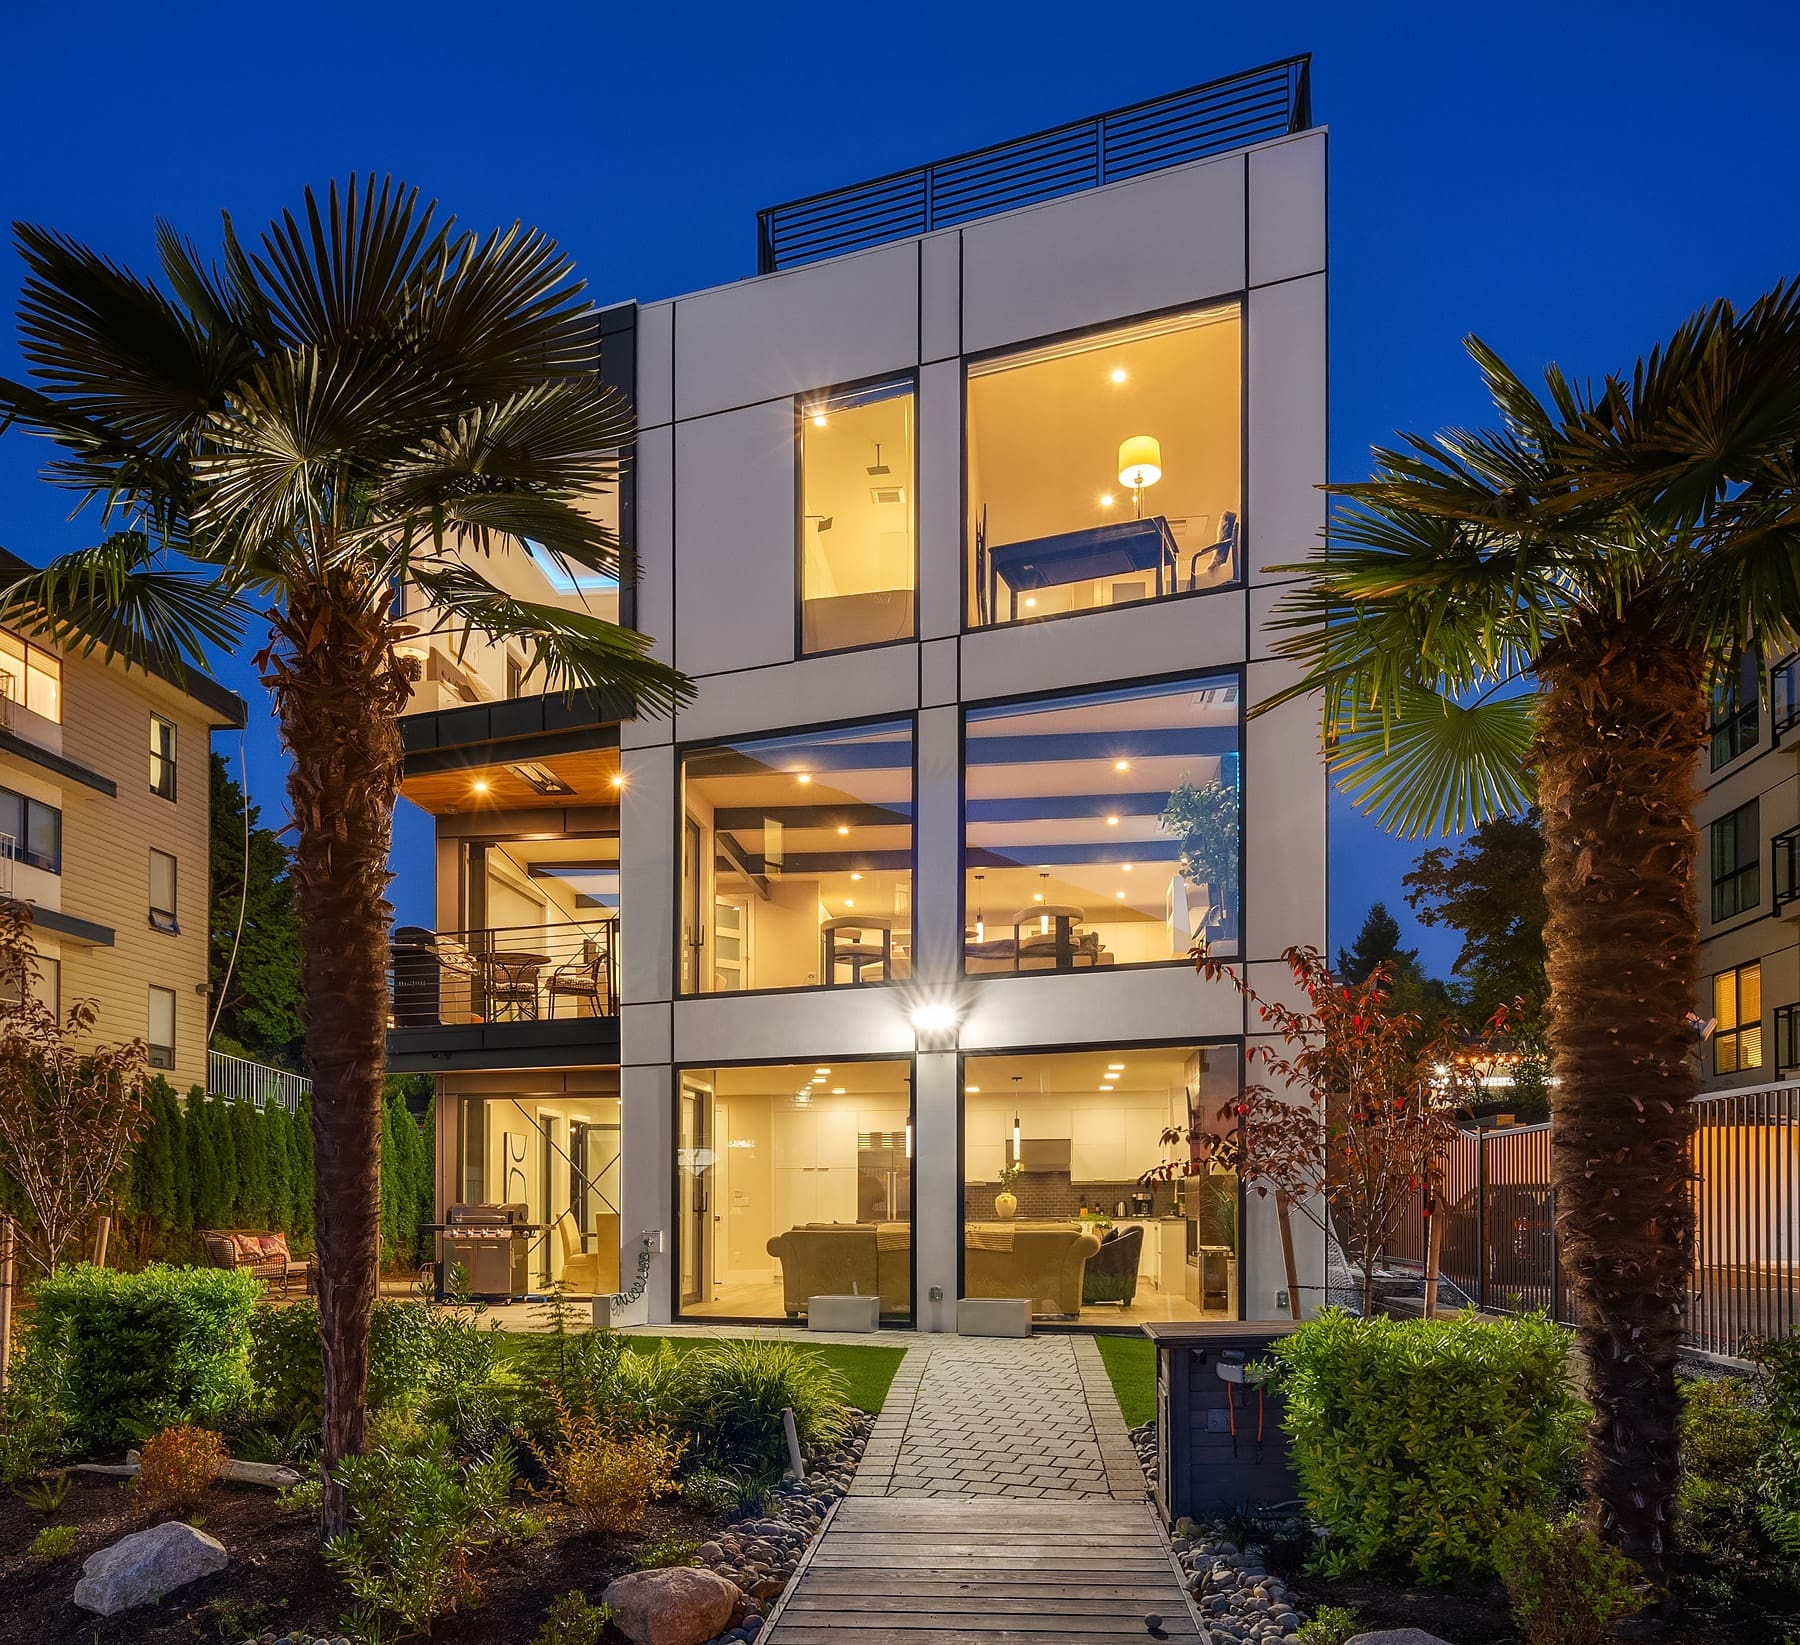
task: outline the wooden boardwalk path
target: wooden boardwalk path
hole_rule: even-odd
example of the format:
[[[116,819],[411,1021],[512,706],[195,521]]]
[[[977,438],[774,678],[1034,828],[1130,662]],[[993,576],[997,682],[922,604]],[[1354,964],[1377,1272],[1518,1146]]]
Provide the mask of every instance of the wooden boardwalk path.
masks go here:
[[[1098,1642],[1143,1639],[1203,1640],[1153,1509],[1141,1500],[997,1497],[945,1498],[851,1496],[842,1500],[788,1590],[758,1645],[870,1645],[893,1638],[905,1645],[1045,1645],[1054,1640]]]

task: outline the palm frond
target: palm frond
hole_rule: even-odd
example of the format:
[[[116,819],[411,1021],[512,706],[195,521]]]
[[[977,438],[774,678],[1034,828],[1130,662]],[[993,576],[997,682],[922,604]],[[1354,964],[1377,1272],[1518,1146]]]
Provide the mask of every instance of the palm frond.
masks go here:
[[[183,677],[184,668],[203,662],[207,645],[229,650],[242,639],[249,608],[222,591],[214,575],[161,564],[151,543],[141,532],[120,532],[89,548],[70,553],[0,589],[0,622],[19,626],[87,655],[98,649],[106,657]]]
[[[414,579],[434,607],[454,623],[490,639],[515,639],[531,647],[527,677],[541,670],[546,691],[591,688],[628,695],[639,713],[668,714],[693,698],[695,687],[683,674],[649,657],[650,638],[585,612],[519,599],[500,591],[466,565],[450,564],[437,569],[416,571]]]
[[[1341,733],[1327,746],[1327,759],[1338,786],[1360,810],[1371,812],[1386,831],[1414,839],[1430,833],[1460,832],[1501,815],[1519,814],[1532,803],[1527,767],[1533,730],[1534,699],[1527,693],[1495,696],[1464,705],[1443,693],[1408,686],[1391,718]]]

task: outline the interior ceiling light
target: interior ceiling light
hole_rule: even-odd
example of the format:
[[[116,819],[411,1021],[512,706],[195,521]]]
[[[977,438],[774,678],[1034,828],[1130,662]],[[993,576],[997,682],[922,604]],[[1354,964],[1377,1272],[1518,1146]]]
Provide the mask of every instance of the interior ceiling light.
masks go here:
[[[832,1087],[832,1094],[840,1096],[847,1094],[847,1088],[843,1087]]]
[[[1028,608],[1035,608],[1037,603],[1035,597],[1029,596],[1024,600],[1024,605]]]
[[[851,872],[850,879],[854,882],[858,882],[862,880],[864,876],[861,872]]]
[[[1100,506],[1104,508],[1110,508],[1114,505],[1115,499],[1112,493],[1105,493],[1099,498]]]
[[[979,1094],[981,1089],[979,1085],[967,1084],[965,1087],[965,1094]]]
[[[1107,826],[1116,827],[1119,823],[1119,817],[1116,815],[1110,815],[1105,818]]]
[[[552,770],[538,762],[523,762],[511,765],[507,768],[540,795],[568,796],[575,794],[575,789],[556,775]]]
[[[892,472],[889,466],[883,462],[881,454],[881,445],[878,441],[875,445],[875,463],[867,466],[866,473],[872,477],[889,476]]]
[[[853,899],[846,897],[844,900],[844,906],[848,909],[853,909],[855,905]]]
[[[839,825],[836,832],[841,836],[847,836],[851,829],[846,825]]]
[[[1114,769],[1119,772],[1123,772],[1129,769],[1130,763],[1128,759],[1122,758],[1114,761]]]
[[[1127,380],[1127,373],[1123,367],[1115,367],[1110,374],[1111,381],[1116,384],[1122,383]]]
[[[796,773],[796,780],[799,785],[808,785],[812,783],[812,778],[810,774],[805,772]]]
[[[824,1066],[815,1067],[815,1075],[828,1076],[831,1072],[831,1068]]]
[[[1126,892],[1122,889],[1115,892],[1116,899],[1123,900],[1126,896]]]

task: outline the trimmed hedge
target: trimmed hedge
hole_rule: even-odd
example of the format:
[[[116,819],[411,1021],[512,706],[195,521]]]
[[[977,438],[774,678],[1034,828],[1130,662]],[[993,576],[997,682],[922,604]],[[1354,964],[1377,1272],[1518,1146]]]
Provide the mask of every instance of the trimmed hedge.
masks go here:
[[[1280,1369],[1291,1455],[1308,1511],[1331,1532],[1326,1553],[1334,1572],[1406,1567],[1419,1581],[1434,1582],[1489,1566],[1495,1530],[1508,1515],[1524,1508],[1545,1515],[1572,1474],[1587,1413],[1570,1389],[1566,1367],[1569,1333],[1541,1315],[1487,1322],[1470,1313],[1434,1321],[1363,1319],[1329,1309],[1271,1347]]]
[[[115,1447],[172,1423],[194,1422],[217,1429],[243,1409],[251,1395],[248,1356],[251,1323],[263,1285],[249,1274],[210,1268],[173,1268],[155,1264],[134,1275],[75,1264],[40,1280],[35,1291],[35,1348],[53,1355],[60,1371],[61,1398],[70,1436],[81,1447]]]
[[[323,1406],[323,1367],[317,1306],[309,1299],[277,1307],[265,1305],[256,1309],[250,1332],[250,1369],[259,1401],[286,1420],[321,1417]],[[381,1410],[417,1390],[426,1379],[430,1346],[430,1327],[426,1310],[415,1303],[384,1297],[375,1303],[371,1327],[367,1397],[370,1409]]]

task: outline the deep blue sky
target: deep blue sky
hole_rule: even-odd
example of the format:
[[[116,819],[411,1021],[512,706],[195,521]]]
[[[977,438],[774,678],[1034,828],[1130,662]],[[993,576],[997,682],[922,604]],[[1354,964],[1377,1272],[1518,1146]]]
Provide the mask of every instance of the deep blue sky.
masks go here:
[[[1110,7],[1068,3],[611,6],[339,3],[97,4],[11,6],[0,52],[0,107],[8,117],[0,218],[46,222],[133,264],[149,264],[157,214],[209,245],[223,206],[247,232],[310,184],[372,168],[405,176],[476,227],[523,217],[563,240],[600,300],[657,298],[751,273],[757,207],[1089,114],[1303,50],[1314,53],[1314,115],[1331,129],[1331,477],[1361,477],[1370,445],[1393,431],[1481,418],[1482,404],[1459,339],[1474,330],[1522,368],[1553,358],[1583,374],[1626,364],[1693,308],[1720,294],[1743,299],[1800,270],[1796,94],[1800,23],[1791,4],[1336,5]],[[1396,884],[1419,847],[1386,840],[1340,806],[1333,811],[1332,940],[1347,941],[1375,896],[1408,921]],[[0,441],[0,543],[36,560],[88,540],[34,473],[40,452],[18,435]],[[283,813],[281,765],[263,692],[246,665],[227,659],[219,672],[252,701],[248,755],[253,794],[271,816]],[[427,832],[414,812],[402,820],[395,896],[404,916],[429,919]],[[12,309],[18,264],[0,262],[0,298]],[[1446,966],[1452,945],[1425,932],[1426,959]],[[6,372],[18,365],[9,326],[0,344]]]

